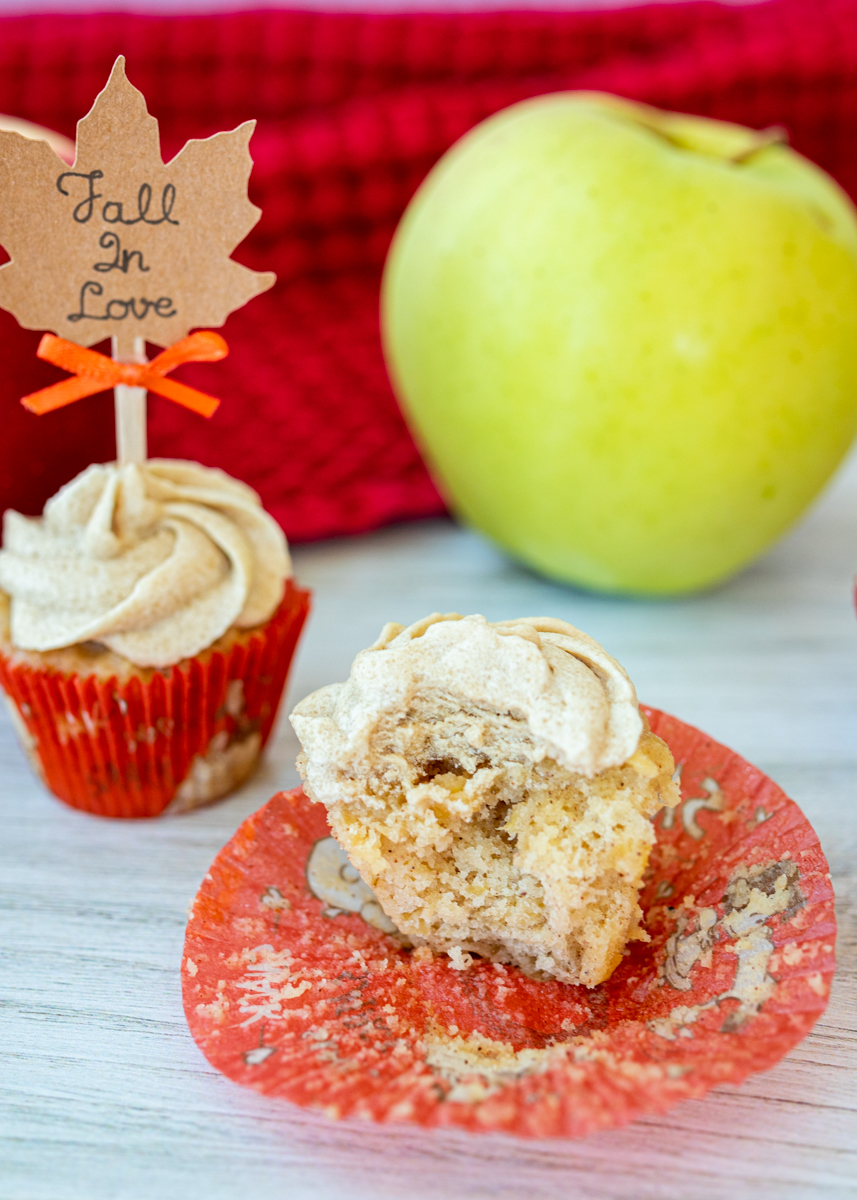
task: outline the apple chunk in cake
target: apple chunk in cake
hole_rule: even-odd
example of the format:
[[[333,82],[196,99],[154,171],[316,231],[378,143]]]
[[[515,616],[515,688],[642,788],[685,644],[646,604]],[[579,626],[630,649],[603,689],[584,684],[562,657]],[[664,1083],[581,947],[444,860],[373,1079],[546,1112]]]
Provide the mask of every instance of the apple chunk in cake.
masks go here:
[[[471,953],[516,965],[529,974],[593,986],[611,975],[629,938],[642,937],[637,894],[654,836],[651,815],[679,799],[668,747],[647,729],[626,672],[595,642],[566,623],[541,617],[489,624],[482,617],[432,616],[408,628],[388,625],[377,643],[357,657],[348,682],[325,688],[302,701],[291,717],[305,750],[298,761],[309,796],[326,804],[332,831],[388,915],[413,944],[449,953],[454,965],[465,966]]]

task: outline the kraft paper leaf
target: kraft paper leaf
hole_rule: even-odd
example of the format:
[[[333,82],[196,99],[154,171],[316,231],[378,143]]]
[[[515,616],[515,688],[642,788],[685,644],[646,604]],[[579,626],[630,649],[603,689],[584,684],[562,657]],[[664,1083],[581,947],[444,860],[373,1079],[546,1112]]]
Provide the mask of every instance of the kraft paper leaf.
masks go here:
[[[0,305],[13,313],[24,328],[49,331],[85,347],[116,336],[119,359],[131,359],[136,337],[161,346],[170,346],[196,327],[221,327],[230,313],[275,283],[274,274],[254,272],[228,257],[259,219],[260,210],[248,201],[247,185],[252,162],[247,146],[256,122],[201,140],[191,140],[166,166],[161,158],[158,123],[148,112],[144,96],[125,77],[124,58],[118,57],[107,84],[78,126],[75,162],[70,168],[48,144],[11,132],[0,132],[0,240],[13,260],[0,269]]]

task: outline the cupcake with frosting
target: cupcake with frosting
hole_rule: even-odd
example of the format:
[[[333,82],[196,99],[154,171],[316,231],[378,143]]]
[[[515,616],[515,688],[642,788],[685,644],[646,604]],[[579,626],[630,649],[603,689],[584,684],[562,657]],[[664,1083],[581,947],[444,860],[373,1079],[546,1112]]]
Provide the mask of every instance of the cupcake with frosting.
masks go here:
[[[141,464],[92,464],[50,499],[39,519],[7,511],[0,560],[0,681],[25,748],[46,785],[67,804],[99,815],[141,817],[196,807],[226,795],[251,775],[270,733],[310,598],[293,580],[286,538],[253,490],[219,470],[184,461],[152,459]]]

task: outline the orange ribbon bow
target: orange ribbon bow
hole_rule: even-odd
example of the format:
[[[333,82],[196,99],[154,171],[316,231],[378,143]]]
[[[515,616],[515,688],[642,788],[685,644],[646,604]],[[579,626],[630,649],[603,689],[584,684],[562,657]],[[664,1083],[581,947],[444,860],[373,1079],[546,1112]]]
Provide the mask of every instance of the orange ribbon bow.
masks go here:
[[[224,339],[213,331],[204,330],[196,332],[173,344],[146,364],[120,363],[102,354],[49,333],[43,336],[37,351],[37,356],[72,373],[73,377],[23,397],[21,402],[28,410],[41,415],[120,384],[144,388],[157,393],[205,417],[211,417],[221,403],[218,399],[164,376],[182,363],[196,361],[217,361],[228,355],[228,347]]]

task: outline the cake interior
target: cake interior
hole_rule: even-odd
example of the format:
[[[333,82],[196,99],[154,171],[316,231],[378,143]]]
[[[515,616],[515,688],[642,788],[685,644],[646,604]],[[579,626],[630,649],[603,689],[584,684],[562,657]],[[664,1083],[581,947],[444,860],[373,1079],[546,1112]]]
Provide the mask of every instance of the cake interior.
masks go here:
[[[462,707],[460,700],[433,695],[382,722],[373,735],[368,756],[336,766],[336,801],[326,800],[332,831],[389,916],[413,944],[449,953],[453,966],[467,967],[473,954],[515,965],[531,976],[593,986],[607,978],[615,968],[629,939],[644,938],[637,896],[655,834],[650,818],[663,806],[678,802],[671,751],[646,727],[632,758],[591,778],[570,771],[550,758],[540,760],[525,721],[512,714]]]

